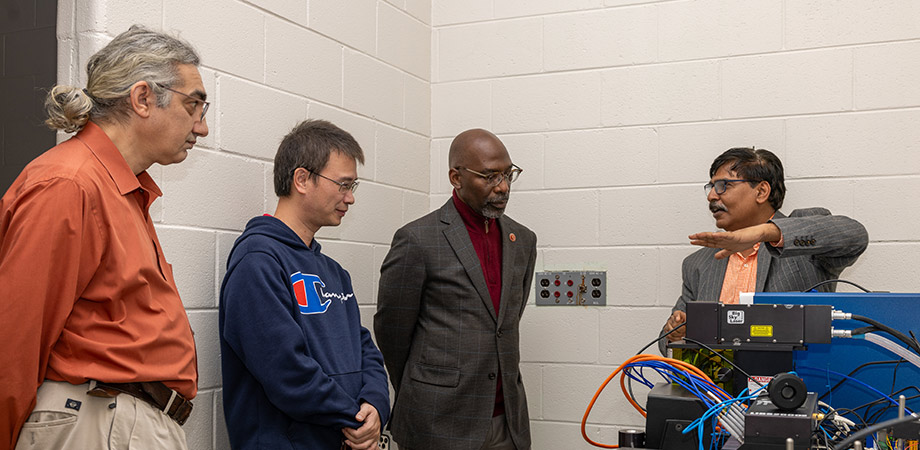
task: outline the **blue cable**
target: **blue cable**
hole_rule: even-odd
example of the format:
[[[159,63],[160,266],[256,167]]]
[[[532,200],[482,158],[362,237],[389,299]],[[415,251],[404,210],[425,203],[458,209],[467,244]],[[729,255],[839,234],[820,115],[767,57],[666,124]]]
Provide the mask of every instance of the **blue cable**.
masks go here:
[[[891,397],[875,388],[862,381],[844,374],[826,369],[820,369],[804,366],[798,366],[799,369],[804,369],[819,372],[824,372],[838,376],[855,382],[873,391],[882,397],[888,400],[895,405],[898,405],[899,403]],[[907,414],[913,414],[913,412],[909,409],[905,408]]]

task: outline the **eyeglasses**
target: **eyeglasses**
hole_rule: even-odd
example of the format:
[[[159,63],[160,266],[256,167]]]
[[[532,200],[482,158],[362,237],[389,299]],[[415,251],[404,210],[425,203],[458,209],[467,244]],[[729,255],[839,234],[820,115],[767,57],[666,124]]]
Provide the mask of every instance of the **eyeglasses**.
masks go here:
[[[720,179],[708,183],[704,185],[704,193],[708,196],[711,190],[715,189],[716,194],[720,195],[724,194],[728,187],[728,183],[737,182],[757,182],[760,180],[736,179]]]
[[[338,189],[340,193],[345,193],[348,191],[355,192],[359,184],[358,179],[350,182],[341,182],[327,177],[314,171],[307,168],[303,168],[313,174],[317,176],[330,181],[340,186]]]
[[[199,120],[199,121],[204,120],[205,115],[209,108],[210,103],[200,98],[192,96],[170,88],[168,87],[160,86],[167,90],[181,95],[191,99],[195,101],[194,109],[197,109],[199,103],[203,105]]]
[[[512,163],[512,168],[504,172],[493,171],[486,173],[482,173],[462,166],[454,167],[458,170],[462,169],[486,179],[488,187],[494,187],[500,184],[503,179],[507,179],[509,184],[513,183],[519,176],[523,170]]]

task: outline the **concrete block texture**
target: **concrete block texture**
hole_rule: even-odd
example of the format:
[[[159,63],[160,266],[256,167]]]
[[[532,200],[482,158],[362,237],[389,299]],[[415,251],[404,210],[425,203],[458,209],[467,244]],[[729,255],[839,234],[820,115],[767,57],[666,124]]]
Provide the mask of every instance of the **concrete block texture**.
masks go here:
[[[193,411],[185,425],[182,427],[186,435],[186,441],[189,449],[202,450],[214,449],[214,411],[215,391],[211,390],[204,390],[199,392],[193,401],[194,407]],[[230,447],[217,447],[222,449]]]
[[[783,120],[774,119],[721,122],[706,122],[683,125],[660,126],[656,128],[658,135],[658,183],[699,183],[701,187],[709,180],[709,170],[714,159],[724,151],[734,147],[752,147],[768,149],[785,162],[785,134]]]
[[[512,193],[506,212],[511,217],[528,227],[536,233],[538,238],[538,246],[545,247],[575,246],[580,247],[598,245],[598,190],[567,190],[565,191],[522,192]]]
[[[263,85],[228,76],[220,78],[220,147],[227,151],[268,161],[272,160],[282,139],[294,126],[307,118],[308,100]]]
[[[719,0],[695,0],[680,2],[669,2],[658,5],[659,41],[659,56],[661,61],[668,61],[720,57],[778,51],[782,49],[783,2],[779,0],[753,1]]]
[[[526,18],[522,19],[464,25],[442,28],[437,31],[439,46],[438,72],[440,81],[453,81],[541,72],[543,60],[543,41],[542,36],[543,20],[539,18]]]
[[[308,110],[309,119],[320,119],[329,121],[352,135],[361,147],[365,157],[364,165],[358,164],[358,177],[363,180],[375,180],[376,156],[376,131],[377,123],[370,119],[343,110],[318,103],[310,103]]]
[[[237,1],[208,0],[193,2],[181,0],[163,0],[163,22],[165,31],[180,32],[181,37],[194,45],[201,55],[202,61],[206,66],[250,80],[261,81],[264,76],[265,53],[264,48],[265,26],[265,15],[262,11]]]
[[[920,4],[911,0],[892,0],[881,2],[870,0],[855,0],[844,2],[832,0],[818,0],[805,2],[785,2],[785,20],[784,29],[786,46],[790,49],[824,47],[861,43],[890,41],[915,38],[920,34]]]
[[[528,401],[528,411],[531,421],[543,419],[542,388],[542,369],[545,364],[521,362],[520,366],[520,370]]]
[[[719,65],[711,60],[698,62],[609,69],[602,72],[602,85],[600,89],[602,125],[614,126],[710,120],[718,118],[720,93],[718,69]]]
[[[555,364],[545,366],[543,370],[543,405],[554,405],[550,408],[544,407],[544,420],[573,423],[577,428],[592,397],[603,382],[615,370],[617,365],[592,365]],[[644,424],[644,419],[625,399],[618,385],[619,377],[615,382],[611,382],[598,398],[588,418],[588,423],[608,425],[621,424],[637,425]],[[641,400],[640,404],[644,404],[646,393],[641,389],[636,389],[635,393]],[[575,444],[580,437],[578,432],[567,438],[568,443]]]
[[[516,134],[499,136],[508,151],[513,163],[523,170],[517,181],[512,186],[512,190],[516,192],[538,190],[545,186],[544,175],[545,171],[544,146],[545,137],[541,134]],[[449,141],[445,145],[445,153],[449,146]],[[446,169],[444,175],[446,179]]]
[[[430,83],[424,80],[416,78],[408,75],[405,79],[405,86],[404,101],[405,109],[404,122],[405,128],[427,137],[431,136],[431,94]]]
[[[797,209],[820,206],[828,209],[833,214],[856,218],[857,209],[856,198],[861,185],[864,181],[870,184],[881,180],[870,178],[865,180],[848,178],[805,178],[801,179],[786,179],[787,192],[781,211],[790,212]],[[876,237],[870,233],[870,240]]]
[[[167,261],[171,264],[179,293],[186,308],[191,309],[212,308],[216,305],[215,288],[215,271],[206,269],[215,267],[216,249],[216,236],[214,231],[174,227],[162,224],[157,226],[157,234]]]
[[[188,311],[189,321],[195,336],[196,351],[198,359],[199,390],[208,389],[221,386],[221,373],[218,318],[218,312],[212,309],[208,311]]]
[[[601,87],[602,77],[599,72],[574,72],[557,74],[498,79],[492,82],[492,100],[493,132],[500,133],[523,132],[592,128],[601,125],[602,97],[597,95]]]
[[[603,0],[574,0],[563,2],[552,0],[495,0],[493,4],[494,13],[493,14],[495,18],[503,18],[542,15],[546,15],[551,13],[562,12],[597,9],[603,6]]]
[[[608,299],[608,307],[599,312],[599,363],[618,366],[637,353],[658,337],[661,327],[667,319],[670,313],[670,308],[630,308],[615,306],[611,308]],[[658,354],[657,341],[642,352],[649,354]],[[647,394],[647,388],[636,384],[637,390]]]
[[[271,17],[267,17],[265,33],[265,83],[281,90],[335,105],[342,105],[342,94],[343,48],[341,44],[305,28]]]
[[[245,0],[249,3],[272,13],[277,16],[282,17],[289,21],[305,26],[309,25],[308,18],[308,10],[309,0]]]
[[[375,304],[374,291],[375,287],[371,274],[380,267],[374,267],[374,247],[366,244],[359,244],[342,241],[326,240],[321,240],[322,251],[335,260],[350,273],[355,296],[360,305]]]
[[[658,296],[658,278],[669,275],[659,273],[659,248],[646,247],[554,248],[548,248],[543,251],[543,271],[568,270],[598,270],[607,272],[606,284],[607,288],[607,306],[656,306]]]
[[[853,54],[851,49],[832,49],[826,50],[734,58],[722,61],[722,118],[745,117],[758,117],[778,115],[824,112],[838,112],[851,109],[853,105]]]
[[[912,56],[920,53],[920,42],[901,43],[869,46],[855,49],[854,61],[855,109],[869,109],[899,107],[915,107],[920,105],[920,85],[914,81],[920,78],[920,61]]]
[[[553,170],[546,173],[544,183],[546,188],[567,188],[654,184],[656,182],[659,163],[657,134],[650,128],[630,128],[577,131],[547,134],[545,145],[545,165]]]
[[[334,36],[336,40],[348,46],[367,54],[375,54],[376,48],[376,38],[377,0],[358,0],[343,2],[336,0],[309,0],[309,24],[311,28],[326,36]]]
[[[433,26],[441,26],[450,24],[481,21],[493,18],[493,0],[472,0],[464,2],[458,2],[451,0],[431,0],[432,22]]]
[[[915,126],[920,118],[920,111],[913,110],[792,118],[786,120],[787,142],[787,157],[785,161],[788,176],[795,177],[915,174],[920,173],[920,130]]]
[[[871,290],[875,290],[895,292],[918,292],[917,280],[920,279],[920,268],[911,262],[920,249],[920,244],[914,242],[872,242],[866,251],[854,265],[843,272],[841,278],[855,282]],[[872,235],[870,229],[870,240]]]
[[[262,213],[265,194],[262,189],[263,163],[203,150],[190,152],[188,159],[182,163],[164,167],[162,188],[164,192],[163,203],[163,224],[237,230],[241,230],[252,216]]]
[[[408,75],[393,67],[365,55],[347,49],[345,53],[344,98],[344,108],[353,111],[359,111],[364,115],[398,127],[402,127],[405,119],[404,110],[405,79]]]
[[[596,363],[598,356],[598,326],[597,321],[598,311],[597,307],[570,306],[527,306],[520,322],[521,342],[526,343],[521,349],[521,361],[540,363],[546,362],[559,363]]]
[[[686,236],[696,231],[714,231],[714,223],[708,209],[708,203],[701,187],[694,185],[681,185],[604,189],[599,192],[599,245],[646,245],[683,244],[687,242]]]
[[[580,421],[574,423],[569,421],[561,422],[540,421],[531,423],[531,432],[533,444],[533,450],[552,450],[556,449],[579,450],[593,450],[598,448],[585,441],[581,436]],[[588,423],[585,429],[589,437],[596,442],[603,444],[616,445],[618,437],[618,427]]]
[[[394,233],[402,224],[402,215],[399,211],[403,203],[403,189],[368,182],[361,185],[356,198],[356,203],[350,207],[348,213],[338,228],[326,227],[337,230],[339,238],[343,240],[363,243],[390,244]]]
[[[657,305],[665,307],[663,315],[648,325],[650,328],[661,327],[664,323],[682,292],[682,263],[684,258],[699,249],[699,247],[689,245],[689,239],[686,239],[686,245],[674,246],[662,246],[658,247],[659,261],[659,270]],[[692,234],[698,230],[687,229],[686,235]]]
[[[430,27],[408,13],[382,2],[378,4],[377,21],[377,49],[376,56],[424,80],[429,80],[431,63],[430,54],[430,39],[431,31]]]
[[[129,2],[120,2],[98,3],[100,7],[104,8],[105,26],[107,29],[107,34],[114,36],[126,30],[131,26],[135,24],[141,24],[154,29],[159,29],[161,26],[164,8],[163,2]]]
[[[431,137],[443,137],[451,139],[464,130],[478,127],[492,129],[492,83],[488,81],[473,81],[469,82],[445,83],[432,84],[431,89]]]
[[[920,214],[915,208],[907,207],[892,207],[884,202],[879,202],[878,199],[897,195],[902,192],[907,198],[912,198],[920,189],[920,175],[915,174],[911,176],[874,179],[862,179],[854,181],[855,209],[853,216],[859,220],[866,226],[870,239],[874,242],[920,241],[920,227],[904,225],[917,223],[920,218]],[[912,293],[917,291],[916,285]]]
[[[405,5],[405,10],[414,17],[421,21],[425,24],[430,26],[432,22],[432,0],[406,0]]]
[[[381,183],[405,188],[425,193],[430,185],[428,156],[430,149],[427,137],[384,125],[378,125],[377,131],[376,160],[376,171],[375,180]]]
[[[657,59],[658,41],[658,24],[655,4],[633,8],[622,8],[549,16],[544,19],[544,42],[543,63],[545,71],[553,71],[631,65],[653,62]],[[569,5],[565,2],[553,2],[554,5]]]

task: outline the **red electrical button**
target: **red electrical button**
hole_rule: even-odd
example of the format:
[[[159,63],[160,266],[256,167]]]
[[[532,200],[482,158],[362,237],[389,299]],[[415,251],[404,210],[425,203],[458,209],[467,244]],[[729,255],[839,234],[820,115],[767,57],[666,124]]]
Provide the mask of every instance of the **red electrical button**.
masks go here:
[[[556,279],[558,280],[554,280],[556,281],[554,282],[555,286],[560,286],[561,282],[560,284],[560,280]]]
[[[567,296],[571,298],[572,296],[573,298],[573,293],[572,291],[568,291],[567,294]]]
[[[561,292],[558,291],[554,292],[554,296],[557,297],[561,296],[560,295],[560,293]]]
[[[567,283],[568,286],[573,286],[573,280],[568,280]]]

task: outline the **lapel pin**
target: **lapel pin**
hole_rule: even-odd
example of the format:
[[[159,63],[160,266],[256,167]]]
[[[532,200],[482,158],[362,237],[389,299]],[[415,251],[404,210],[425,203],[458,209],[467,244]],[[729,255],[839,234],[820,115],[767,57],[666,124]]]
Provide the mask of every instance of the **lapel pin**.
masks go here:
[[[509,236],[509,238],[511,242],[515,242],[516,241],[516,237],[514,233],[510,233]]]

